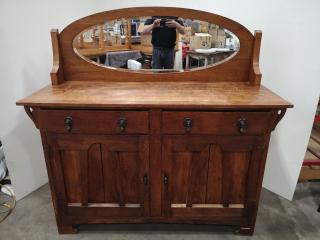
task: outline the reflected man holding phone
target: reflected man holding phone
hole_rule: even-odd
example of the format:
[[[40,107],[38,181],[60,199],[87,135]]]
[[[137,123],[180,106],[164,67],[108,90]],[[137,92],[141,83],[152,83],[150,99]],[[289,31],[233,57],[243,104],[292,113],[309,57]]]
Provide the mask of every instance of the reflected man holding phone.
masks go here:
[[[170,16],[155,16],[151,19],[147,19],[145,23],[145,27],[143,31],[144,35],[152,32],[152,39],[151,41],[153,46],[152,61],[152,69],[173,69],[174,65],[175,53],[175,48],[176,42],[177,32],[181,34],[185,34],[184,24],[176,17]]]

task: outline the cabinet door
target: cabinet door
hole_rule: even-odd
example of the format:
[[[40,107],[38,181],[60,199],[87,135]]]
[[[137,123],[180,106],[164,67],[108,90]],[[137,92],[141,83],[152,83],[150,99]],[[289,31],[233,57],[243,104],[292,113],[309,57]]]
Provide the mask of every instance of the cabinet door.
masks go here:
[[[50,161],[51,167],[53,174],[55,192],[56,192],[60,209],[64,209],[64,213],[72,215],[82,215],[98,217],[115,217],[119,216],[128,217],[142,217],[147,214],[148,206],[147,196],[148,184],[148,137],[144,136],[114,136],[92,135],[58,134],[50,134],[47,139],[52,151]]]
[[[192,136],[167,136],[163,138],[163,145],[162,166],[164,186],[163,189],[163,215],[168,217],[183,218],[192,217],[192,219],[202,218],[213,219],[217,220],[216,216],[225,217],[240,217],[244,215],[246,208],[251,207],[247,205],[248,200],[257,198],[256,192],[253,192],[249,189],[256,189],[257,179],[259,176],[259,165],[262,158],[262,138],[258,137],[240,136]]]

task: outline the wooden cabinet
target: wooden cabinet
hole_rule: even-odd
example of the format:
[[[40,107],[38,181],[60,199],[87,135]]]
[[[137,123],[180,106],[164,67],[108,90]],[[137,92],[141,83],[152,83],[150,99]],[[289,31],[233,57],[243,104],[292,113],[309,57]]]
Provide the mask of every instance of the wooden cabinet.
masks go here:
[[[60,34],[56,31],[52,32],[54,65],[51,75],[53,84],[17,102],[17,105],[23,105],[28,115],[40,131],[41,135],[58,229],[60,233],[75,233],[79,224],[115,223],[203,223],[235,225],[241,234],[253,234],[259,202],[265,163],[271,133],[292,104],[260,85],[259,55],[261,31],[254,36],[240,24],[220,16],[189,9],[157,8],[157,14],[186,17],[194,16],[203,21],[214,22],[231,30],[239,37],[241,44],[239,52],[231,59],[211,68],[180,73],[139,73],[100,67],[79,57],[71,46],[75,36],[84,29],[107,18],[121,19],[128,13],[127,9],[101,13],[84,18],[71,24]],[[153,16],[155,8],[131,8],[130,16]]]
[[[276,113],[271,111],[202,111],[190,110],[186,111],[148,110],[141,111],[85,110],[57,110],[39,109],[32,112],[35,122],[40,129],[46,156],[49,177],[56,209],[58,228],[61,233],[74,232],[76,224],[102,222],[175,222],[232,224],[240,226],[240,230],[245,233],[253,230],[262,182],[262,176],[272,123]],[[122,125],[121,119],[125,119],[124,129],[120,129]],[[245,119],[244,126],[238,122]]]
[[[243,137],[231,136],[216,136],[212,135],[200,136],[165,136],[163,139],[162,150],[163,154],[162,159],[162,168],[164,185],[163,196],[164,205],[163,212],[165,216],[183,219],[189,218],[193,220],[198,220],[204,218],[209,221],[221,223],[227,219],[249,224],[244,214],[249,206],[250,197],[250,190],[257,187],[256,175],[254,165],[259,164],[263,162],[263,149],[266,147],[262,136],[247,136]]]
[[[57,196],[57,203],[63,210],[61,214],[90,217],[94,216],[107,217],[144,217],[148,215],[148,191],[149,175],[148,171],[149,167],[149,141],[147,136],[105,135],[60,134],[48,133],[45,138],[49,155],[48,163],[51,169],[51,178],[53,187]]]

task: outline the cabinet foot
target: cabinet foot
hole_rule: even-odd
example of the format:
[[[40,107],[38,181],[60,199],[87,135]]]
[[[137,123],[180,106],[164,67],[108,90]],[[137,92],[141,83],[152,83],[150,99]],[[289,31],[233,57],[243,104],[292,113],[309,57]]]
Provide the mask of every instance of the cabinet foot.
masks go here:
[[[251,235],[249,236],[253,235],[254,229],[254,227],[241,227],[235,231],[235,234],[244,235]]]
[[[77,227],[70,225],[58,225],[58,230],[59,234],[74,234],[78,233],[78,231]]]

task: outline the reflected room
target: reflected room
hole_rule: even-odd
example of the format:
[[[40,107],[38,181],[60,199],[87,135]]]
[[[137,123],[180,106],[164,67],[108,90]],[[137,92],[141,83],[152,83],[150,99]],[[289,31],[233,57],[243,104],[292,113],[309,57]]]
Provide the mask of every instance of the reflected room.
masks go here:
[[[107,21],[102,24],[93,26],[80,32],[75,38],[73,42],[74,51],[82,58],[95,64],[108,68],[127,71],[152,72],[181,72],[199,70],[214,66],[229,60],[236,55],[240,48],[239,38],[229,30],[215,24],[193,19],[185,19],[173,16],[143,16],[126,19],[118,19]]]

